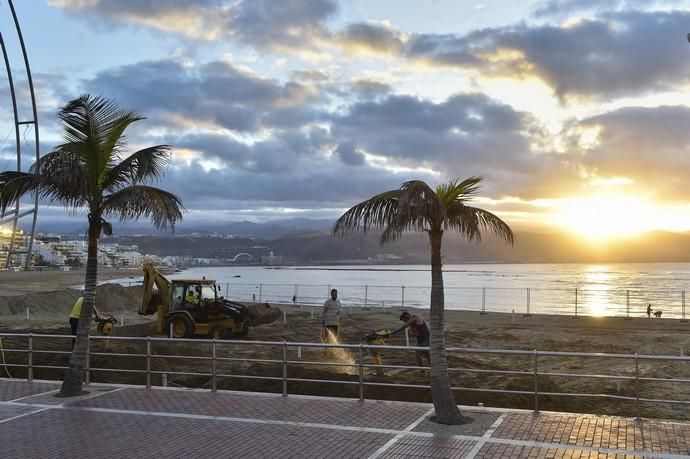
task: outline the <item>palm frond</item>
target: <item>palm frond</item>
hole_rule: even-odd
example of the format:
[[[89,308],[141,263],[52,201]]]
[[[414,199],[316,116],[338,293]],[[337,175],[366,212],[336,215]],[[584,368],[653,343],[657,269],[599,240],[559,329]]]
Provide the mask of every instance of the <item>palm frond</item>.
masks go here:
[[[117,103],[99,96],[83,95],[70,102],[61,109],[58,115],[63,124],[65,143],[59,148],[77,155],[81,155],[87,176],[93,187],[101,183],[107,168],[113,164],[119,150],[124,130],[134,122],[143,118],[133,112],[120,109]]]
[[[474,176],[460,181],[457,179],[441,184],[436,187],[436,193],[439,199],[443,203],[445,207],[449,207],[453,203],[457,201],[466,202],[476,195],[479,189],[479,184],[482,180],[482,177]]]
[[[350,209],[337,220],[333,230],[334,235],[347,235],[357,231],[366,232],[373,228],[383,230],[379,241],[382,245],[398,239],[407,231],[424,231],[435,225],[440,225],[445,217],[445,211],[432,189],[424,181],[409,181],[402,184],[399,189],[384,192],[354,206]]]
[[[361,231],[366,232],[373,228],[376,229],[386,227],[390,222],[394,214],[398,207],[398,201],[400,190],[390,190],[377,195],[352,207],[337,220],[332,231],[334,235],[341,236],[349,235],[357,231]]]
[[[157,145],[139,150],[108,170],[103,185],[106,190],[114,191],[123,185],[137,184],[149,180],[158,180],[163,174],[170,160],[170,154],[171,148],[167,145]]]
[[[0,173],[0,213],[4,214],[8,208],[14,206],[26,193],[36,192],[36,182],[33,175],[25,172],[9,171]]]
[[[157,188],[143,185],[131,185],[105,197],[102,206],[103,215],[115,216],[122,221],[132,219],[136,220],[142,217],[150,218],[156,228],[164,229],[170,226],[173,230],[176,223],[182,220],[182,211],[183,207],[180,198],[173,194]]]
[[[489,231],[501,239],[512,245],[514,244],[514,234],[508,225],[496,215],[486,210],[464,205],[461,201],[456,201],[448,210],[448,219],[445,226],[448,229],[458,233],[470,242],[480,242],[482,237],[482,231]]]

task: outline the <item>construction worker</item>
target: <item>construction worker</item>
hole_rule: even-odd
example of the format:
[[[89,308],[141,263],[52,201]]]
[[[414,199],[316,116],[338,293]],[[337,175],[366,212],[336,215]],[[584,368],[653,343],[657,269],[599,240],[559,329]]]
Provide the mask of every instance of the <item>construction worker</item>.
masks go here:
[[[196,291],[195,290],[195,286],[189,286],[187,289],[187,293],[185,299],[186,302],[191,306],[198,304],[199,298]]]
[[[73,305],[69,318],[70,327],[71,331],[71,335],[75,336],[77,332],[78,327],[80,318],[83,301],[84,300],[83,296],[78,297]],[[98,317],[98,313],[94,304],[93,311],[95,316]],[[72,342],[72,346],[74,348],[75,340],[73,337]]]
[[[395,334],[409,327],[412,333],[417,339],[417,346],[422,347],[428,347],[430,343],[430,330],[423,318],[415,314],[404,311],[398,318],[405,323],[399,328],[393,331],[391,334]],[[424,366],[424,361],[425,359],[430,366],[430,358],[429,351],[416,351],[415,354],[417,362],[419,366]]]
[[[69,318],[70,327],[71,331],[71,335],[75,336],[76,335],[80,317],[83,300],[83,296],[79,296],[73,305]],[[72,342],[72,346],[74,348],[75,340],[73,337]]]
[[[326,334],[326,340],[331,341],[328,336],[331,333],[337,342],[339,328],[339,320],[341,309],[341,304],[337,297],[338,293],[337,289],[331,289],[331,297],[325,301],[322,311],[322,324],[323,330]]]

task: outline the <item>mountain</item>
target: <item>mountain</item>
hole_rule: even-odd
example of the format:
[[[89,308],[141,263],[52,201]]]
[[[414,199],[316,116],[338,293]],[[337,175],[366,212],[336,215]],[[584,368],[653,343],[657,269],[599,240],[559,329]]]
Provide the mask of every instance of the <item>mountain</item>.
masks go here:
[[[325,230],[292,233],[274,238],[240,237],[224,237],[181,234],[175,235],[135,237],[119,236],[116,240],[124,244],[137,244],[143,252],[161,255],[175,255],[216,258],[230,258],[239,253],[246,252],[257,258],[272,252],[288,263],[303,264],[368,263],[429,263],[429,248],[426,236],[422,234],[408,234],[395,243],[380,247],[377,234],[355,234],[349,237],[335,237]],[[530,231],[518,231],[514,247],[487,235],[480,243],[469,243],[449,232],[444,238],[443,247],[444,263],[554,263],[569,262],[592,263],[617,262],[690,262],[690,233],[655,232],[607,243],[593,243],[584,241],[567,234]],[[253,231],[254,226],[244,226]],[[276,228],[268,224],[266,228]]]

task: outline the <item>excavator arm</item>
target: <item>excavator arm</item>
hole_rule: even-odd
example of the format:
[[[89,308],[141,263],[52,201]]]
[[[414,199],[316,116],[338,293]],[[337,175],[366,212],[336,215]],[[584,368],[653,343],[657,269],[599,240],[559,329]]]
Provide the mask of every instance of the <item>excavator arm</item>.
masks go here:
[[[141,315],[151,315],[162,310],[167,315],[170,305],[170,291],[171,283],[167,278],[157,271],[154,265],[150,263],[146,263],[143,267],[144,273],[142,302],[138,312]]]

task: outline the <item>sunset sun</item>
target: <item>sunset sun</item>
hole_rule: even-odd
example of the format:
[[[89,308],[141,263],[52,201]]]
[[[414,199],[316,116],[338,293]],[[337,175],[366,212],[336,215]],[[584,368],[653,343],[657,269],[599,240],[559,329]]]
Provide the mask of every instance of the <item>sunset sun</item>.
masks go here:
[[[570,199],[565,202],[556,217],[556,223],[565,229],[583,238],[594,242],[598,242],[637,235],[656,228],[662,223],[655,217],[659,212],[652,204],[642,199],[617,195],[602,195]]]

